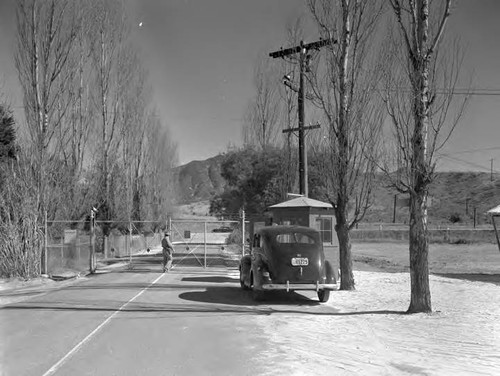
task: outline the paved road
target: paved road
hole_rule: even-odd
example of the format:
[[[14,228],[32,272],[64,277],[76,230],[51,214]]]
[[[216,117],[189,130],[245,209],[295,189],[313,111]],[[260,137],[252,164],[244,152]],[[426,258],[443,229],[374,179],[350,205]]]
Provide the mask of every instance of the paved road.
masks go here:
[[[160,273],[160,265],[143,263],[132,270],[123,269],[88,277],[66,287],[0,308],[0,376],[47,375],[239,375],[266,373],[266,335],[252,320],[254,316],[290,310],[328,309],[301,295],[273,296],[270,302],[255,304],[247,293],[239,289],[237,269],[178,267],[166,274]]]

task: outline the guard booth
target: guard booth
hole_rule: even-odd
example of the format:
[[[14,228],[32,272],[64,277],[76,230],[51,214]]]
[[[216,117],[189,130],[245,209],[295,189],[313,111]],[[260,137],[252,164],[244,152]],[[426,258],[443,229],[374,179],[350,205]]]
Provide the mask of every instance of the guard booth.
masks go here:
[[[340,267],[338,239],[334,230],[335,217],[333,208],[331,204],[305,197],[298,197],[269,207],[267,225],[277,224],[278,225],[296,225],[314,228],[320,232],[323,244],[326,259],[330,262],[336,275],[338,281],[338,272]],[[254,227],[255,231],[258,228]],[[254,226],[258,225],[257,222]]]
[[[500,216],[500,205],[499,205],[494,208],[490,209],[487,213],[491,216],[492,223],[494,228],[495,235],[499,251],[500,251],[500,237],[499,233],[500,229],[497,225],[496,221]]]

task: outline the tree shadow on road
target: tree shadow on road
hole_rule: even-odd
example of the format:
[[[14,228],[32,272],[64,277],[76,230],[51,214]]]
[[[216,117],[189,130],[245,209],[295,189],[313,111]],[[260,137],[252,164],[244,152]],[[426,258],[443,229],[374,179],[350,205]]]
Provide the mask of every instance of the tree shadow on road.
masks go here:
[[[186,300],[203,303],[233,306],[241,306],[254,307],[262,313],[270,314],[275,313],[288,313],[312,315],[348,316],[352,315],[391,314],[403,315],[407,313],[403,311],[394,311],[390,310],[370,311],[340,312],[340,310],[331,305],[321,303],[317,300],[308,297],[295,292],[277,291],[266,291],[263,300],[257,302],[253,300],[250,291],[243,291],[238,287],[215,287],[209,287],[204,291],[193,291],[179,294],[179,298]],[[334,293],[332,298],[334,299]],[[314,310],[309,309],[314,308]]]

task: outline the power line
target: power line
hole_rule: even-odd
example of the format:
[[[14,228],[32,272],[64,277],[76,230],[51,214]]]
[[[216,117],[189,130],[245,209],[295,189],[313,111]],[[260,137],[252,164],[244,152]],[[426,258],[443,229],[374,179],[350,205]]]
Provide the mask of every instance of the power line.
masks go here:
[[[439,90],[434,91],[439,94],[449,94],[456,95],[477,96],[500,96],[500,91],[498,90],[493,91],[477,90],[469,90],[471,91],[465,90],[443,90],[437,89]]]
[[[452,154],[463,154],[470,153],[487,151],[494,150],[500,150],[500,147],[489,147],[485,148],[482,148],[465,150],[461,151],[452,152],[444,153],[440,153],[440,155],[445,156]]]
[[[459,158],[449,156],[444,154],[438,153],[441,157],[457,162],[459,162],[463,164],[477,168],[488,171],[489,172],[500,173],[497,171],[493,171],[493,169],[492,168],[483,166],[476,163],[467,161]]]
[[[434,87],[430,87],[429,90],[431,93],[440,94],[464,95],[469,96],[500,96],[500,88],[482,88],[478,87],[472,88],[450,88]],[[392,86],[394,87],[385,88],[381,89],[382,91],[387,90],[395,92],[404,92],[409,93],[414,92],[412,88],[408,86]]]

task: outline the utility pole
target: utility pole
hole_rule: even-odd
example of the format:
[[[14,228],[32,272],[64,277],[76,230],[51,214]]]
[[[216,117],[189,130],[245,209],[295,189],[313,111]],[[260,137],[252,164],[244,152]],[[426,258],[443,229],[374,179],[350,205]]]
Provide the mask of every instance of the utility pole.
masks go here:
[[[308,197],[308,176],[307,151],[305,141],[305,131],[320,128],[320,124],[314,124],[316,125],[304,126],[296,128],[292,128],[286,129],[281,132],[285,133],[289,133],[298,131],[299,145],[299,175],[300,183],[299,187],[301,196]]]
[[[397,199],[397,194],[394,195],[393,210],[393,221],[391,222],[396,223],[396,215]],[[357,196],[356,197],[357,199]]]
[[[491,165],[490,181],[493,181],[493,159],[490,159]]]
[[[292,55],[299,54],[299,70],[300,72],[298,94],[298,128],[283,130],[284,133],[296,131],[298,130],[299,144],[299,184],[300,194],[306,197],[308,196],[307,169],[307,155],[305,141],[305,130],[310,129],[319,128],[319,125],[307,127],[304,126],[304,120],[305,116],[304,111],[305,94],[304,85],[304,77],[310,56],[306,53],[312,49],[317,50],[327,45],[337,43],[334,39],[330,38],[330,39],[321,40],[307,44],[304,44],[302,40],[298,46],[297,46],[286,49],[282,49],[270,53],[269,56],[273,58],[283,58]],[[285,81],[285,84],[293,89],[292,85],[288,84]]]

